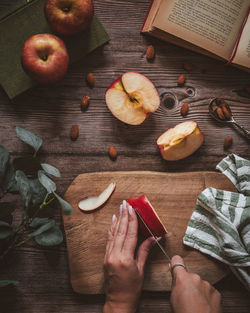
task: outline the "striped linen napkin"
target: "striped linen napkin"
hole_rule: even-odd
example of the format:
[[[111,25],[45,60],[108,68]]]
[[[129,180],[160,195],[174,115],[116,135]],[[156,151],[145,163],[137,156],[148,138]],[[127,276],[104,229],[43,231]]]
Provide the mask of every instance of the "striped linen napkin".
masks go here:
[[[207,188],[198,196],[197,203],[188,225],[185,235],[183,239],[183,243],[215,258],[229,265],[232,271],[250,291],[250,161],[242,158],[233,153],[222,160],[215,168],[219,170],[231,180],[236,187],[239,193],[220,190],[211,187]]]

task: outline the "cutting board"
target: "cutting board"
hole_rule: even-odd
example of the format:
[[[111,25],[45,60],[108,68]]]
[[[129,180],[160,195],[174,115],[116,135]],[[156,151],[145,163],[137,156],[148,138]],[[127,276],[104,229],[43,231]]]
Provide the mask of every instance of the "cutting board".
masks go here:
[[[63,216],[67,245],[71,284],[76,293],[89,294],[96,294],[103,293],[104,278],[103,273],[103,262],[107,237],[107,233],[111,223],[112,214],[119,214],[119,207],[123,199],[128,199],[133,196],[146,195],[160,217],[169,233],[160,241],[171,256],[178,254],[183,257],[189,271],[198,273],[204,279],[213,284],[223,278],[228,272],[228,268],[223,264],[195,250],[183,245],[182,240],[189,220],[194,209],[197,197],[201,191],[210,186],[223,190],[236,191],[231,182],[223,175],[219,173],[207,172],[166,173],[136,171],[134,172],[107,172],[80,174],[73,182],[66,192],[65,198],[74,208],[73,214],[69,216]],[[171,277],[166,258],[157,246],[154,246],[150,254],[145,271],[144,290],[157,291],[169,291],[171,287]],[[85,213],[79,210],[78,205],[79,201],[88,196],[98,195],[112,182],[116,182],[116,189],[107,203],[92,213]]]

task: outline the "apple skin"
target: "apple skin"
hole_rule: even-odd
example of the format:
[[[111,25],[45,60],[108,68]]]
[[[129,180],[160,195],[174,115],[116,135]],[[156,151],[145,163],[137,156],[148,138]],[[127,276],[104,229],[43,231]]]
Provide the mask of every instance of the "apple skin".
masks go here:
[[[35,80],[40,84],[49,84],[54,83],[62,78],[66,74],[69,62],[69,58],[68,53],[66,47],[64,43],[61,39],[56,36],[52,34],[37,34],[27,39],[24,44],[22,51],[21,58],[21,63],[24,70],[29,76]]]
[[[164,145],[162,144],[158,144],[159,139],[165,134],[168,130],[161,135],[157,140],[157,144],[160,151],[161,155],[165,160],[170,161],[177,161],[185,158],[189,156],[199,149],[202,144],[204,140],[204,136],[200,129],[198,125],[195,121],[189,121],[196,123],[196,126],[193,132],[184,137],[184,140],[178,144],[177,144],[170,149],[166,152],[164,149]]]
[[[131,74],[140,75],[140,76],[145,78],[145,80],[150,81],[150,82],[155,90],[156,90],[156,88],[150,79],[148,78],[144,75],[140,73],[133,71],[129,71],[131,72],[127,72],[120,76],[115,80],[111,83],[111,84],[107,89],[105,94],[106,102],[107,105],[111,112],[116,118],[125,123],[131,125],[139,125],[143,123],[147,118],[159,108],[160,104],[160,99],[157,91],[157,95],[159,99],[158,104],[154,111],[152,112],[144,112],[142,117],[136,121],[132,122],[129,122],[122,119],[114,113],[108,104],[107,97],[107,96],[111,89],[118,89],[122,90],[123,86],[122,81],[123,76],[129,74]]]
[[[167,232],[164,226],[161,222],[155,211],[149,201],[145,195],[143,195],[138,198],[134,197],[126,201],[132,206],[132,207],[136,209],[144,221],[151,231],[155,236],[160,237],[164,236]],[[148,237],[151,236],[151,235],[139,217],[138,219],[139,230],[140,234],[144,237]]]
[[[94,13],[94,9],[93,5],[92,0],[47,0],[45,6],[45,15],[53,31],[59,34],[67,36],[76,34],[85,29],[89,26],[93,18]]]

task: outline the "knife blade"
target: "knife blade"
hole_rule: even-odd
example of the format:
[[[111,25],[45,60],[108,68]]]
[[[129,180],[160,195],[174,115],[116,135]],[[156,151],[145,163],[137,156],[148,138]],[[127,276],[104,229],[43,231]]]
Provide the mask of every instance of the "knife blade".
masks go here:
[[[135,207],[134,209],[137,215],[144,225],[150,234],[155,240],[156,243],[165,256],[168,260],[168,264],[170,269],[171,269],[171,259],[170,257],[163,247],[159,242],[157,239],[157,238],[152,232],[144,220],[139,213]]]

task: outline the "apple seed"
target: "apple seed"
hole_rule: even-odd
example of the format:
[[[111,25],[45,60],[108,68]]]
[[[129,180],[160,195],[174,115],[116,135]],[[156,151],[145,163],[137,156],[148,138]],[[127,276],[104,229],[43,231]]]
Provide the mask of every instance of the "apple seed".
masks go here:
[[[185,78],[185,74],[181,74],[179,77],[177,82],[179,86],[183,86],[185,82],[186,76]]]
[[[72,125],[70,134],[71,140],[75,141],[78,137],[79,135],[79,129],[78,125]]]
[[[90,100],[90,97],[88,96],[84,96],[81,101],[81,108],[82,110],[86,110],[88,108]]]
[[[92,74],[91,72],[87,74],[86,78],[88,85],[92,88],[93,88],[95,83],[95,79],[93,73]]]

